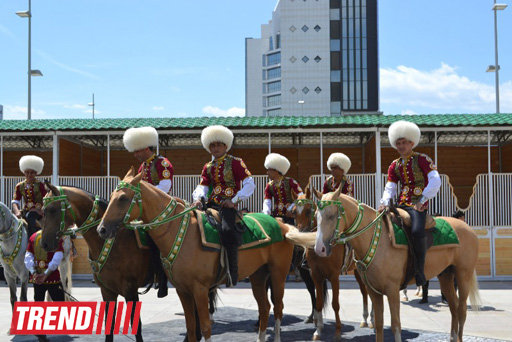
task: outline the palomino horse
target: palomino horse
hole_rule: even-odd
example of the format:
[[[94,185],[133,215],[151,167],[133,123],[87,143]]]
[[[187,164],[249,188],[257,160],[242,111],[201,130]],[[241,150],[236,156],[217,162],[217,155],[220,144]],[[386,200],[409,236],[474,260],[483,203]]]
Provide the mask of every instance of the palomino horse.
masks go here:
[[[327,256],[331,254],[334,245],[350,241],[355,253],[356,264],[367,286],[375,312],[376,341],[383,341],[383,295],[387,296],[391,314],[391,327],[395,341],[401,341],[400,306],[399,290],[404,281],[407,264],[407,250],[393,247],[390,235],[393,228],[389,216],[382,214],[348,196],[340,194],[340,188],[336,192],[323,195],[322,200],[318,202],[317,217],[319,224],[315,244],[315,252],[321,256]],[[462,341],[463,329],[466,318],[468,295],[474,310],[480,306],[480,300],[475,268],[478,256],[478,240],[476,235],[467,224],[460,220],[449,217],[441,217],[452,226],[459,239],[459,246],[434,249],[429,249],[426,256],[425,273],[427,279],[438,276],[442,290],[447,297],[452,317],[450,336],[450,341]],[[458,299],[453,286],[454,275],[459,286]]]
[[[59,237],[78,233],[82,234],[89,248],[89,258],[95,281],[100,287],[103,300],[108,303],[117,301],[119,295],[123,296],[127,302],[128,308],[132,307],[131,323],[133,324],[135,306],[139,299],[138,288],[152,283],[156,266],[161,265],[158,256],[153,263],[151,250],[138,248],[135,233],[126,229],[118,233],[115,239],[107,240],[100,238],[95,229],[99,223],[107,207],[107,202],[82,189],[71,187],[57,187],[47,183],[47,186],[52,190],[44,198],[44,211],[42,237],[43,246],[49,250],[56,248]],[[139,319],[136,341],[143,341],[141,321]],[[112,324],[111,329],[105,336],[105,341],[113,341],[113,332],[114,324]],[[79,228],[70,228],[75,225]],[[116,305],[112,305],[115,311]]]
[[[123,225],[139,218],[142,222],[135,224],[146,228],[160,250],[167,274],[179,295],[185,314],[188,341],[196,341],[194,309],[198,312],[201,331],[206,341],[211,341],[211,325],[208,309],[208,290],[216,285],[219,261],[219,252],[205,249],[201,246],[201,238],[197,220],[192,214],[193,208],[187,208],[182,200],[169,196],[150,184],[141,180],[141,174],[136,175],[133,166],[111,196],[110,203],[98,228],[100,235],[107,238],[113,237]],[[276,342],[280,340],[280,327],[282,318],[284,286],[292,256],[293,246],[290,242],[284,240],[262,247],[243,250],[239,250],[239,279],[250,277],[253,293],[258,305],[260,323],[258,341],[264,341],[269,315],[270,304],[267,297],[265,283],[270,274],[273,291],[275,325],[274,329]],[[288,231],[296,229],[278,221],[283,237]]]
[[[1,261],[4,271],[4,275],[9,287],[11,305],[14,309],[14,304],[17,300],[16,289],[16,278],[19,277],[21,284],[21,288],[20,301],[27,301],[27,292],[29,273],[25,266],[24,262],[25,252],[28,244],[27,225],[25,221],[18,219],[4,203],[0,202],[0,243]],[[71,263],[70,258],[71,242],[68,236],[64,248],[64,258],[59,267],[61,275],[61,279],[64,290],[69,294],[71,286]]]
[[[341,332],[342,326],[339,314],[340,305],[339,302],[339,276],[343,269],[347,272],[354,270],[355,277],[359,285],[363,300],[363,320],[360,324],[360,327],[368,327],[368,293],[365,285],[355,267],[355,265],[352,261],[350,253],[346,254],[346,250],[345,245],[340,244],[333,247],[332,252],[328,257],[323,258],[315,254],[313,249],[309,248],[306,251],[306,259],[311,270],[311,275],[313,279],[317,293],[315,306],[314,319],[316,330],[313,336],[313,340],[319,340],[322,336],[323,322],[322,311],[326,303],[323,296],[317,296],[323,291],[325,279],[327,279],[331,282],[332,292],[332,307],[335,314],[336,323],[335,340],[341,340]],[[296,205],[295,218],[297,228],[302,232],[310,232],[316,230],[317,223],[315,215],[316,204],[313,198],[313,193],[320,199],[323,195],[308,183],[304,195],[300,195],[295,201]]]

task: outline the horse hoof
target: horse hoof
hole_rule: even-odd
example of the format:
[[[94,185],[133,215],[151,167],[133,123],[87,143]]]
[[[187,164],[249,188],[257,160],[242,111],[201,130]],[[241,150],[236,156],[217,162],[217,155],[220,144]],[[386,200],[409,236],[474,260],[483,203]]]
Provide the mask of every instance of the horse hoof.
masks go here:
[[[374,329],[374,327],[373,323],[369,323],[368,326],[369,327],[367,328]]]
[[[341,335],[337,335],[336,337],[335,335],[334,341],[339,342],[343,341],[342,340]]]
[[[315,333],[313,336],[312,340],[315,341],[319,341],[320,340],[320,336]]]
[[[409,300],[408,297],[402,297],[402,301],[408,302],[407,301]]]
[[[308,324],[313,323],[313,316],[311,315],[307,317],[303,322],[303,323]]]
[[[361,322],[359,327],[361,328],[368,327],[368,323],[364,322]]]

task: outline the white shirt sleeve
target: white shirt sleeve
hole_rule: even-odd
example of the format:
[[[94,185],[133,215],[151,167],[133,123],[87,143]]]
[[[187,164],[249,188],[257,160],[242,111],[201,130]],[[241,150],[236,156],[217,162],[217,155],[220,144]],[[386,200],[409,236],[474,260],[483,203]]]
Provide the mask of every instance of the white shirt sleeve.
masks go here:
[[[48,273],[48,274],[56,270],[61,262],[63,258],[63,252],[61,251],[57,251],[59,252],[55,252],[53,257],[51,261],[49,262],[47,271],[44,273]]]
[[[428,173],[428,184],[424,189],[422,193],[423,196],[428,200],[428,199],[432,199],[436,195],[440,188],[441,184],[441,179],[439,174],[438,171],[434,170]]]
[[[27,251],[26,251],[24,260],[24,264],[31,274],[35,274],[36,270],[35,269],[35,265],[34,256],[31,252]]]
[[[263,203],[263,211],[262,211],[264,214],[271,215],[272,200],[270,199],[265,199]]]
[[[232,202],[235,203],[242,201],[250,197],[253,193],[255,188],[254,180],[252,177],[248,177],[244,179],[242,183],[242,187],[232,199]]]
[[[163,191],[164,193],[169,194],[172,185],[172,181],[169,179],[164,179],[163,181],[162,179],[156,187]]]
[[[202,198],[207,198],[209,187],[205,185],[198,185],[194,191],[192,195],[193,199],[193,201],[197,201],[201,199]]]
[[[17,204],[19,209],[21,209],[21,201],[17,200],[12,200],[11,203],[12,204],[16,203]]]
[[[380,203],[381,205],[385,205],[385,206],[389,205],[390,199],[394,198],[396,197],[397,189],[397,184],[393,182],[388,181],[385,186],[385,187],[382,198],[381,197]]]

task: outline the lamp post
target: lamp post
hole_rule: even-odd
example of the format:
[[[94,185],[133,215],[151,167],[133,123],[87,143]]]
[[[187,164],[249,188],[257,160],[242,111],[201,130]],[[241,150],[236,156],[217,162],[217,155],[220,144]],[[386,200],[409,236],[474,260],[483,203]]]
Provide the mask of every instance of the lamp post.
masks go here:
[[[28,67],[27,71],[28,81],[28,98],[27,115],[27,119],[30,120],[31,118],[31,76],[44,76],[40,70],[32,70],[31,67],[31,0],[28,0],[28,4],[29,6],[28,11],[20,11],[15,13],[22,18],[28,18]]]
[[[87,106],[92,106],[92,119],[96,118],[95,117],[95,108],[94,93],[92,95],[92,102],[87,104],[89,105]]]
[[[305,101],[303,100],[298,100],[298,104],[302,105],[301,106],[301,116],[304,116],[304,105]]]
[[[498,61],[498,53],[497,18],[497,10],[504,10],[507,6],[507,4],[497,4],[495,0],[492,9],[494,12],[494,31],[495,53],[495,65],[489,65],[486,71],[489,72],[495,72],[495,81],[496,103],[496,113],[500,113],[499,92],[499,73],[500,67]]]

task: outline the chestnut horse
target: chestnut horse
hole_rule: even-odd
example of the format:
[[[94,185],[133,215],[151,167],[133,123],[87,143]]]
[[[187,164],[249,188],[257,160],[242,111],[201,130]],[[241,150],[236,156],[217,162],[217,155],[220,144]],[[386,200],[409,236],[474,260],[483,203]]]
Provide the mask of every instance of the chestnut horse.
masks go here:
[[[315,254],[314,250],[311,248],[306,249],[306,259],[311,272],[317,294],[316,299],[314,318],[316,329],[313,336],[313,340],[317,340],[321,338],[323,323],[322,310],[326,303],[323,296],[318,294],[323,292],[324,284],[326,278],[331,282],[332,292],[332,307],[335,314],[336,323],[335,340],[341,340],[341,332],[342,326],[339,314],[340,305],[339,302],[339,277],[343,269],[346,272],[353,271],[360,288],[363,299],[363,320],[360,324],[360,327],[368,327],[368,293],[365,285],[356,269],[350,252],[346,253],[346,248],[344,244],[339,244],[333,247],[332,252],[328,257],[321,257]],[[313,198],[313,193],[317,198],[321,199],[322,193],[313,188],[312,184],[308,184],[304,194],[299,196],[295,201],[295,220],[298,230],[302,232],[316,231],[317,221],[315,216],[316,204]]]
[[[89,248],[89,259],[94,261],[93,272],[95,281],[100,287],[103,300],[107,302],[116,301],[119,295],[123,296],[128,304],[135,310],[135,303],[139,301],[138,288],[152,283],[155,265],[160,264],[158,257],[153,263],[150,250],[138,248],[134,232],[126,230],[119,232],[109,248],[107,240],[102,240],[94,228],[96,228],[107,207],[107,202],[81,189],[72,187],[55,187],[47,182],[47,186],[52,190],[44,197],[44,216],[42,220],[42,241],[44,248],[51,250],[56,248],[58,239],[61,235],[70,235],[80,232],[83,236]],[[139,319],[136,340],[142,342],[142,326]],[[106,333],[106,341],[113,341],[113,333],[114,324],[112,324],[112,330]],[[104,259],[100,259],[103,254],[109,255]],[[75,225],[80,228],[69,228]],[[131,319],[133,324],[133,309]]]
[[[197,309],[202,334],[206,341],[211,341],[211,323],[208,311],[208,290],[218,284],[219,252],[203,248],[197,218],[192,214],[193,208],[187,208],[182,200],[168,195],[141,179],[141,174],[136,175],[133,166],[112,194],[107,210],[97,230],[105,238],[113,237],[123,225],[129,227],[133,225],[144,226],[159,248],[168,278],[174,286],[180,298],[185,314],[188,341],[196,341],[194,310]],[[282,319],[284,286],[292,256],[293,244],[284,240],[258,248],[239,250],[239,279],[250,278],[254,296],[258,304],[260,326],[259,327],[258,341],[265,341],[265,335],[268,322],[270,306],[266,291],[266,279],[270,276],[273,292],[275,325],[274,329],[275,341],[280,341],[280,327]],[[277,221],[283,236],[289,231],[296,228]],[[141,220],[137,223],[130,224],[133,220]]]
[[[339,189],[332,193],[325,194],[318,203],[317,218],[319,223],[315,244],[315,252],[321,256],[327,256],[331,254],[335,245],[350,242],[354,250],[357,268],[366,284],[375,310],[375,319],[376,341],[383,341],[383,295],[387,295],[391,316],[391,328],[395,341],[401,341],[400,306],[399,291],[405,277],[408,254],[407,250],[394,247],[390,238],[393,229],[389,216],[384,212],[380,214],[366,205],[360,203],[351,197],[341,194]],[[429,249],[426,254],[425,273],[427,280],[438,275],[441,290],[447,298],[452,318],[450,336],[450,341],[462,341],[464,324],[466,319],[468,295],[473,309],[479,309],[480,299],[475,269],[478,256],[478,238],[472,229],[463,221],[449,217],[441,217],[452,226],[459,240],[459,245],[450,247]],[[457,296],[453,284],[454,275],[459,287]]]

